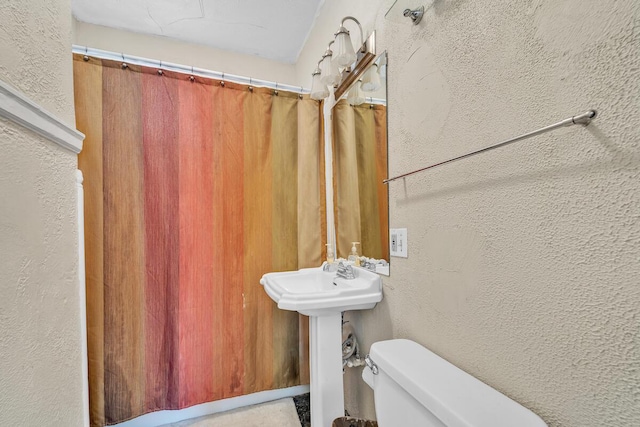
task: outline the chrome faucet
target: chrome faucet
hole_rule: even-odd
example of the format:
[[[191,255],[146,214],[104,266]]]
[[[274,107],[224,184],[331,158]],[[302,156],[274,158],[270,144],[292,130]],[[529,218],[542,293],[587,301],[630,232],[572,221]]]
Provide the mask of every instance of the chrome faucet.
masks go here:
[[[368,261],[362,261],[361,266],[363,268],[373,272],[376,272],[376,265],[374,262]]]
[[[336,277],[338,277],[350,280],[355,278],[355,271],[354,271],[352,266],[350,265],[346,265],[342,262],[339,262],[338,265]]]

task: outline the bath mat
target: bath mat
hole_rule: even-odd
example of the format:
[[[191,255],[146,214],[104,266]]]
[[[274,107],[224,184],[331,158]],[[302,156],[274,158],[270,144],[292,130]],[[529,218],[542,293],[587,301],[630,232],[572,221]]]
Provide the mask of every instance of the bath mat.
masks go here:
[[[301,427],[311,427],[310,416],[310,393],[294,396],[293,399],[298,415],[300,421]]]
[[[291,398],[287,398],[261,404],[245,407],[230,411],[212,415],[165,425],[160,427],[272,427],[300,427],[300,423],[294,402]]]

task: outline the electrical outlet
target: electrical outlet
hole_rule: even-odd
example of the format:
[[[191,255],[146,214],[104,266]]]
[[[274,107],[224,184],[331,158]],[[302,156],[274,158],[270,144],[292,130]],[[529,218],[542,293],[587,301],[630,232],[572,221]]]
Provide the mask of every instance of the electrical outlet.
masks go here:
[[[408,251],[407,232],[407,228],[398,228],[396,229],[390,229],[390,256],[408,258]]]

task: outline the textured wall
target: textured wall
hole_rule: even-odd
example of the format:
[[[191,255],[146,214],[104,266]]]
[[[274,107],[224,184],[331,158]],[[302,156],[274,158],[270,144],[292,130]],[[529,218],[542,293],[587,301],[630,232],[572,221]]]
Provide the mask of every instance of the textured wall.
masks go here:
[[[3,0],[0,5],[0,79],[12,85],[49,111],[69,124],[74,126],[72,62],[70,49],[72,25],[70,7],[70,0]]]
[[[12,123],[0,119],[0,409],[0,426],[82,426],[82,392],[79,303],[78,297],[75,170],[77,165],[75,155]],[[0,5],[0,79],[23,91],[27,96],[70,124],[74,124],[71,57],[71,14],[69,0],[26,1],[4,0]]]
[[[640,3],[633,0],[611,2],[530,0],[504,2],[459,0],[435,0],[419,27],[397,18],[384,19],[389,1],[381,6],[374,24],[383,48],[389,51],[389,143],[391,176],[538,128],[595,106],[601,114],[588,128],[567,128],[390,184],[391,227],[408,227],[409,259],[392,258],[391,277],[385,280],[385,299],[375,310],[354,317],[366,349],[375,340],[403,336],[417,341],[536,412],[551,426],[640,426],[640,113],[640,52],[639,25]],[[373,417],[372,394],[355,371],[347,377],[347,409]],[[311,37],[328,38],[332,28],[318,28]],[[327,1],[326,7],[340,7],[339,2]]]

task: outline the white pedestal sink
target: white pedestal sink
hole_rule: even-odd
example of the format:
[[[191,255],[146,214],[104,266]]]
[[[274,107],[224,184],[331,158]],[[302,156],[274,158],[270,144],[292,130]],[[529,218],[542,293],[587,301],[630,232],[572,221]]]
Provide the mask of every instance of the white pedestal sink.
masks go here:
[[[312,427],[330,427],[334,419],[344,416],[344,395],[343,391],[341,313],[348,310],[372,309],[382,298],[382,282],[378,274],[354,266],[355,279],[346,279],[336,276],[336,272],[323,271],[323,267],[287,272],[265,274],[260,281],[266,292],[278,305],[279,309],[295,311],[310,317],[310,339],[311,423]]]

